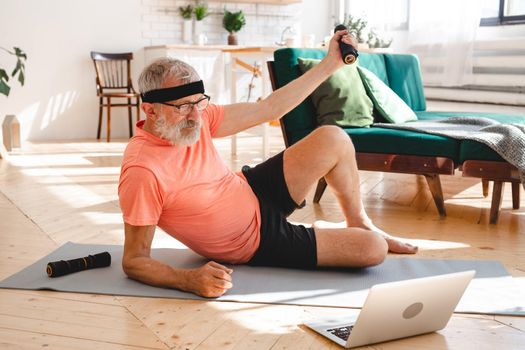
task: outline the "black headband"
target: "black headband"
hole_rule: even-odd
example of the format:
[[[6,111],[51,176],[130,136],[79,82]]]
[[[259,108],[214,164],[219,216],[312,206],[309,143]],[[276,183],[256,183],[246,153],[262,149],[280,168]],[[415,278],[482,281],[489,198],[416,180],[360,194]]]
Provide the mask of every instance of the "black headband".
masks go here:
[[[204,86],[202,80],[174,87],[152,90],[141,94],[142,101],[149,103],[159,103],[176,100],[191,95],[200,93],[204,93]]]

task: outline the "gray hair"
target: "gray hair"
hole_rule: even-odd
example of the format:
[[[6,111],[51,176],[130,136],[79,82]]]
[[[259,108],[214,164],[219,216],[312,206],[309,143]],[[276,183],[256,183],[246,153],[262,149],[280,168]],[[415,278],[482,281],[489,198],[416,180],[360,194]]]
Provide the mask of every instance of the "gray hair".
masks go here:
[[[188,64],[178,59],[166,58],[159,58],[147,66],[140,75],[138,82],[140,94],[153,90],[162,88],[163,82],[169,77],[173,77],[185,84],[201,80],[195,69]]]

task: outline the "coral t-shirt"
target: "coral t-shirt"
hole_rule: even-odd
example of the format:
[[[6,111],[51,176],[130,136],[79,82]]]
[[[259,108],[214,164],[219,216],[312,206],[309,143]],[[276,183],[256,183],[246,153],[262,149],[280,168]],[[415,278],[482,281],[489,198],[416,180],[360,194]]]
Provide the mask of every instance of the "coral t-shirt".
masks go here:
[[[233,173],[221,158],[212,142],[212,137],[218,128],[224,117],[224,107],[210,104],[203,113],[200,139],[192,146],[176,146],[142,129],[144,121],[137,122],[136,135],[130,141],[124,153],[118,190],[120,205],[125,223],[135,226],[157,225],[196,252],[208,258],[224,262],[237,263],[247,262],[253,256],[259,245],[260,235],[260,212],[258,200],[242,173]]]

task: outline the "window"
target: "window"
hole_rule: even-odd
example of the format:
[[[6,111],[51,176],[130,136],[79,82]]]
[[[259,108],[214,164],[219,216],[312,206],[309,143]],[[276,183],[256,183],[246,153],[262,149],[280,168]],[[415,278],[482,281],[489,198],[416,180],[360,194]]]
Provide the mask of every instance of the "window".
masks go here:
[[[409,0],[344,0],[344,13],[366,20],[371,28],[375,28],[381,30],[403,30],[408,28],[408,20]]]
[[[484,26],[502,25],[509,24],[520,24],[525,23],[525,0],[483,0],[483,4],[481,25]]]

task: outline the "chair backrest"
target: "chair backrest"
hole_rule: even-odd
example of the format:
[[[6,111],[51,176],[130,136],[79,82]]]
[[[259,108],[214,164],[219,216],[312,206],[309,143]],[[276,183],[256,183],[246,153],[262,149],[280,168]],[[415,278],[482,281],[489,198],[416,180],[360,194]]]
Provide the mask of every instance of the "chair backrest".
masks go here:
[[[366,53],[359,53],[359,64],[375,73],[379,78],[393,90],[415,111],[424,111],[426,106],[418,59],[413,55]],[[284,86],[301,75],[298,63],[298,57],[307,58],[322,59],[326,54],[326,50],[316,49],[306,49],[287,48],[275,50],[273,67],[268,67],[272,72],[272,82],[274,89]],[[308,134],[317,127],[316,112],[312,101],[308,98],[281,119],[283,131],[287,145],[291,145],[298,141]]]
[[[131,80],[131,71],[130,62],[133,58],[133,53],[130,52],[126,53],[111,53],[91,52],[91,57],[94,63],[96,74],[97,88],[100,93],[104,89],[127,89],[128,92],[133,91],[133,88]]]

